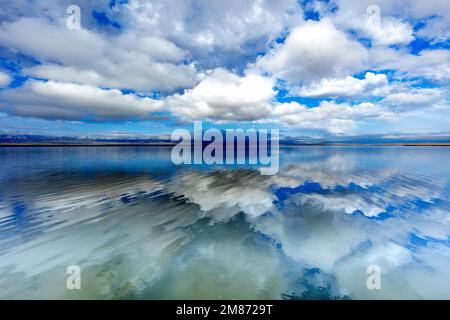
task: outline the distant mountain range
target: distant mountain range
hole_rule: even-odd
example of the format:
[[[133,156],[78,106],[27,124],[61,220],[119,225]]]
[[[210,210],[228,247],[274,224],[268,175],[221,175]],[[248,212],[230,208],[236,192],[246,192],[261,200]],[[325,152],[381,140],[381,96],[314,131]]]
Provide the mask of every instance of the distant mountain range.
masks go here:
[[[450,144],[450,133],[444,133],[440,134],[386,134],[356,135],[352,136],[348,135],[333,135],[323,136],[319,138],[307,137],[284,137],[280,144],[291,145],[319,144],[322,145],[345,144],[360,144],[364,145],[383,144]]]
[[[17,144],[37,144],[35,145],[45,144],[54,145],[52,144],[63,145],[88,145],[111,144],[155,144],[155,145],[171,143],[170,138],[165,139],[153,138],[97,138],[83,137],[61,136],[29,135],[31,134],[17,135],[0,134],[0,144],[6,145]]]
[[[299,136],[284,136],[280,138],[280,145],[331,145],[342,144],[375,145],[404,144],[450,144],[450,134],[445,133],[441,134],[406,134],[372,135],[346,136],[332,135],[319,137]],[[63,136],[52,136],[28,134],[0,134],[0,145],[173,145],[175,142],[170,141],[170,135],[163,135],[152,137],[124,137],[120,138],[114,137],[85,137]]]

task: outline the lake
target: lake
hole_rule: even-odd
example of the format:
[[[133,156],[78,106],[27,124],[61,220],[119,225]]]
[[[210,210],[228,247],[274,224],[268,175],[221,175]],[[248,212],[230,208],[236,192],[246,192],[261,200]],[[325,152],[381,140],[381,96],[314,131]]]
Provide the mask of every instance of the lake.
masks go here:
[[[245,166],[172,165],[169,147],[4,147],[0,148],[0,299],[450,299],[450,147],[349,146],[345,147],[282,147],[280,151],[280,170],[276,176],[261,175],[257,167]],[[66,285],[68,277],[67,268],[76,265],[81,269],[81,289],[69,290]],[[368,288],[371,265],[379,269],[379,288]]]

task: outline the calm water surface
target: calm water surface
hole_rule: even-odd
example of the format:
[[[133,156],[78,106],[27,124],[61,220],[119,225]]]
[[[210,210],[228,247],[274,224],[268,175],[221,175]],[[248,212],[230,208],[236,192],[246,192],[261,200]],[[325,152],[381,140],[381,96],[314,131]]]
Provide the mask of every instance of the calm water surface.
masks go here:
[[[450,147],[302,147],[282,148],[280,152],[281,167],[277,176],[261,176],[256,167],[175,166],[170,162],[170,147],[29,147],[19,148],[0,148],[0,298],[151,299],[188,299],[192,298],[225,299],[335,299],[450,298]],[[66,290],[66,267],[77,264],[81,269],[81,290]],[[367,290],[367,268],[378,264],[381,272],[381,290]]]

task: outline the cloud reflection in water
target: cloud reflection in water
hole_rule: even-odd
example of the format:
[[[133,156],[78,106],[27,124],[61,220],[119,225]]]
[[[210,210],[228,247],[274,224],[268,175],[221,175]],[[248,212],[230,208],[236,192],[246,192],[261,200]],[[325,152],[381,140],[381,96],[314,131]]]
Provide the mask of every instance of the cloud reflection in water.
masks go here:
[[[280,173],[275,176],[261,176],[257,169],[233,167],[172,167],[169,148],[32,148],[27,151],[7,147],[0,150],[1,183],[0,200],[0,298],[275,298],[333,298],[450,298],[450,207],[449,203],[450,149],[381,147],[313,148],[282,148]],[[65,290],[65,267],[76,263],[82,267],[82,291]],[[366,268],[375,263],[382,269],[382,290],[368,290]]]

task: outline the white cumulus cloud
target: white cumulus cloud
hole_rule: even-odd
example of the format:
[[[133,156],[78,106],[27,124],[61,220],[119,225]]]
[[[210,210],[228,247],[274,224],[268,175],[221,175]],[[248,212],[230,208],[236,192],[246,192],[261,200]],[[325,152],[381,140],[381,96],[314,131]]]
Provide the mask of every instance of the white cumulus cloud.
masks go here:
[[[226,70],[220,68],[214,70],[203,78],[197,86],[192,89],[185,90],[183,94],[176,94],[166,99],[166,103],[171,111],[175,114],[187,120],[198,119],[209,119],[221,121],[246,121],[257,120],[267,116],[271,111],[271,106],[269,100],[276,94],[272,88],[274,84],[271,79],[257,75],[251,74],[241,77]]]
[[[23,87],[7,90],[2,92],[0,97],[4,102],[2,106],[7,112],[14,115],[47,119],[76,120],[103,121],[132,120],[141,120],[151,118],[151,113],[159,110],[162,106],[162,101],[146,98],[142,98],[133,94],[124,94],[120,91],[115,89],[108,90],[86,85],[81,85],[69,83],[62,83],[51,81],[46,82],[38,81],[29,81]]]
[[[414,39],[412,27],[402,18],[395,16],[399,11],[394,1],[387,2],[367,1],[341,0],[339,2],[340,10],[338,10],[334,17],[336,23],[346,29],[350,29],[356,31],[360,36],[365,37],[371,40],[373,45],[378,46],[387,46],[397,44],[407,44]]]
[[[45,19],[35,18],[21,18],[12,22],[0,25],[0,42],[11,49],[18,50],[39,60],[41,64],[24,70],[26,74],[36,77],[65,82],[71,82],[106,87],[131,89],[142,92],[148,92],[154,90],[173,90],[195,84],[196,78],[196,73],[193,67],[182,62],[187,55],[187,51],[179,48],[169,41],[151,36],[127,33],[107,36],[88,29],[75,30],[68,30],[62,22],[51,22]]]
[[[434,50],[423,50],[417,55],[411,54],[407,52],[384,48],[372,50],[370,54],[370,66],[377,70],[387,69],[396,70],[397,75],[400,77],[422,77],[430,79],[434,81],[443,82],[450,80],[450,52],[447,50],[438,49]]]
[[[345,76],[359,70],[367,56],[367,51],[362,45],[348,37],[346,33],[336,28],[330,19],[324,19],[320,21],[309,21],[295,28],[288,36],[283,44],[279,45],[266,55],[259,59],[256,64],[260,69],[270,72],[276,77],[293,82],[298,82],[317,81],[323,78]]]
[[[363,103],[352,106],[346,103],[338,104],[334,102],[322,101],[319,106],[310,108],[302,105],[296,102],[286,103],[280,104],[275,107],[273,114],[282,123],[288,126],[300,128],[323,130],[332,133],[349,133],[356,127],[358,123],[370,119],[388,118],[392,117],[391,112],[372,103]]]
[[[368,94],[378,95],[384,93],[388,84],[387,76],[384,74],[375,74],[371,72],[367,72],[362,80],[354,77],[348,76],[344,78],[337,79],[339,78],[322,79],[322,80],[300,88],[294,92],[300,96],[321,98],[326,97],[353,97]]]

